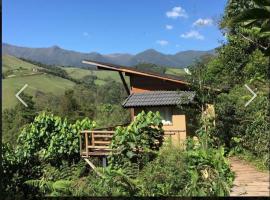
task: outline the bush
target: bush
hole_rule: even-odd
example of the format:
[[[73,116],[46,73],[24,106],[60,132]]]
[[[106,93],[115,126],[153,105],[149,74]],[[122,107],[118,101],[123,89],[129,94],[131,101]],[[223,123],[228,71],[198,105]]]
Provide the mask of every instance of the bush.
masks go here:
[[[260,158],[263,162],[266,168],[270,167],[269,166],[269,151],[270,145],[269,140],[270,135],[269,130],[270,130],[268,109],[269,105],[269,100],[264,92],[257,92],[257,97],[245,108],[245,104],[250,98],[250,93],[243,87],[236,87],[228,94],[222,94],[218,96],[216,108],[216,116],[217,116],[215,129],[211,135],[218,141],[220,145],[225,144],[231,154],[240,154],[246,151],[252,153],[255,157]]]
[[[44,176],[45,172],[44,171],[49,164],[53,167],[61,168],[62,165],[69,165],[65,168],[69,168],[72,163],[76,163],[80,160],[79,147],[79,132],[84,129],[91,129],[94,127],[95,123],[91,121],[87,118],[81,121],[77,121],[73,124],[69,124],[66,119],[62,119],[59,117],[52,114],[42,113],[36,117],[32,123],[27,125],[19,135],[17,145],[15,149],[13,149],[8,145],[3,145],[2,150],[3,150],[2,159],[3,159],[4,175],[8,181],[6,183],[4,187],[4,191],[9,192],[18,192],[22,191],[26,193],[31,194],[24,184],[25,181],[31,179],[38,179]]]
[[[162,124],[161,119],[159,113],[148,112],[147,114],[142,111],[128,127],[118,127],[112,139],[111,146],[113,152],[108,159],[110,164],[114,168],[121,168],[125,164],[130,163],[137,163],[140,169],[148,162],[154,159],[155,156],[161,145],[162,145],[164,132],[162,128]]]
[[[44,112],[35,118],[33,122],[23,129],[21,133],[18,138],[18,146],[16,152],[18,159],[21,159],[26,162],[30,162],[34,159],[51,162],[57,165],[61,164],[62,160],[66,160],[72,162],[80,159],[79,150],[79,134],[81,130],[87,129],[89,130],[93,128],[95,124],[87,118],[81,121],[77,121],[73,124],[69,124],[66,119],[62,119],[59,117],[52,114],[48,114]]]
[[[187,173],[185,172],[187,168],[186,164],[184,161],[184,153],[181,149],[173,147],[163,147],[160,151],[158,157],[153,161],[147,164],[143,170],[140,173],[138,178],[141,189],[139,193],[140,196],[176,196],[180,195],[180,192],[184,190],[185,184],[189,182],[188,179]]]
[[[140,173],[139,180],[141,190],[140,191],[140,195],[145,196],[224,196],[229,195],[230,187],[232,186],[233,176],[228,163],[224,156],[223,148],[217,149],[209,148],[205,150],[200,146],[192,145],[197,148],[185,150],[173,147],[166,147],[161,150],[158,157],[147,165]]]

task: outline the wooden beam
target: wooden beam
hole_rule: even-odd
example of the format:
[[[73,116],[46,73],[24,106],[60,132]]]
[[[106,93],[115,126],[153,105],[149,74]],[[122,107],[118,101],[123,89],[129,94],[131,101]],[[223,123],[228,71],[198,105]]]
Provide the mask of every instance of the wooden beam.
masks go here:
[[[84,159],[95,172],[101,177],[103,177],[103,175],[97,170],[95,166],[89,159],[85,158]]]
[[[119,74],[124,86],[126,91],[128,95],[130,95],[130,91],[126,82],[122,73],[122,72],[119,71]]]
[[[114,134],[115,131],[111,131],[103,130],[98,131],[92,130],[94,131],[90,130],[84,130],[80,132],[83,133],[92,133],[90,132],[99,133],[103,133]]]

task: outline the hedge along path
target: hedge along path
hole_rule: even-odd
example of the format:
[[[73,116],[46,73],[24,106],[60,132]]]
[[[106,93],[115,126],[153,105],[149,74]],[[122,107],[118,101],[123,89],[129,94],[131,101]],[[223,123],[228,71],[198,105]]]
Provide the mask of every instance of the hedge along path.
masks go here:
[[[269,181],[270,183],[269,171],[267,172],[262,172],[258,171],[255,167],[246,162],[235,157],[231,157],[233,158],[230,158],[231,169],[235,172],[235,178],[232,189],[231,190],[230,196],[270,196],[270,189]]]

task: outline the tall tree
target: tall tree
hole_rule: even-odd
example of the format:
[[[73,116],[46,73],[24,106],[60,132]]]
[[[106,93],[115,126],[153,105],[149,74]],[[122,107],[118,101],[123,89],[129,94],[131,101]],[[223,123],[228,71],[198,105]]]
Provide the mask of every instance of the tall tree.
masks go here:
[[[231,27],[238,25],[242,26],[244,28],[248,28],[247,30],[243,30],[244,33],[249,33],[247,37],[246,35],[240,33],[245,39],[249,40],[254,43],[258,44],[259,47],[264,51],[266,55],[270,55],[270,0],[251,0],[255,7],[250,7],[246,9],[231,19],[228,24]]]

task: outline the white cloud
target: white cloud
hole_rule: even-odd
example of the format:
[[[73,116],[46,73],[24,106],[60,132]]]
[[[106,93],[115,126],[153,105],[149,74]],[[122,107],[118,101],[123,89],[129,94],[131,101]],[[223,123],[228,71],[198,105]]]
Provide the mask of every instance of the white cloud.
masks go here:
[[[164,27],[168,30],[174,29],[173,28],[173,26],[171,25],[167,25]]]
[[[168,45],[169,42],[165,40],[157,40],[156,43],[162,46],[164,46]]]
[[[183,17],[186,18],[189,16],[185,13],[187,12],[181,7],[180,6],[172,8],[172,10],[166,12],[166,16],[169,18],[171,18],[175,19],[179,17]]]
[[[202,35],[197,31],[192,30],[184,34],[181,34],[180,37],[185,38],[187,39],[192,38],[200,40],[203,40],[204,38],[204,36]]]
[[[88,37],[89,35],[89,33],[87,32],[83,32],[83,36]]]
[[[209,18],[205,19],[200,18],[194,22],[193,25],[194,26],[209,26],[213,25],[213,20]]]

